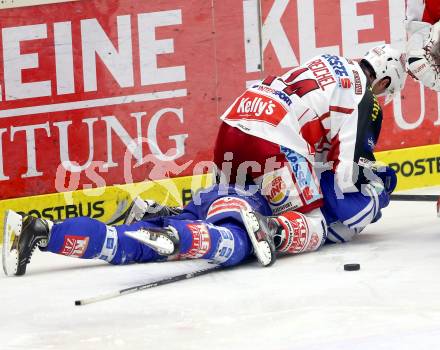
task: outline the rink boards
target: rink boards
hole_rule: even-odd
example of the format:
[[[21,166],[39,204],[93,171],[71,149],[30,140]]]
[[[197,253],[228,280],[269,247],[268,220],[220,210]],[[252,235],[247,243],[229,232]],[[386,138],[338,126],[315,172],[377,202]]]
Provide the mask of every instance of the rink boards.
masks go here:
[[[220,123],[219,116],[249,84],[270,74],[284,73],[313,56],[325,53],[359,58],[372,46],[385,43],[401,48],[404,44],[404,0],[353,1],[349,0],[310,1],[248,0],[195,1],[175,0],[139,1],[125,0],[97,1],[16,0],[1,2],[0,81],[0,212],[9,208],[52,219],[89,215],[105,222],[123,210],[133,195],[141,193],[144,198],[162,199],[169,186],[174,197],[166,199],[169,204],[186,203],[199,185],[191,184],[193,175],[198,180],[207,172],[202,163],[211,158],[216,134]],[[440,111],[439,95],[408,79],[405,89],[393,102],[384,107],[383,131],[377,149],[379,158],[391,164],[399,174],[399,190],[439,184],[439,142]]]
[[[210,175],[199,176],[185,177],[131,184],[118,185],[92,189],[19,198],[4,200],[0,201],[0,211],[2,219],[4,211],[8,209],[52,220],[58,220],[81,216],[88,216],[104,222],[110,222],[124,213],[133,198],[137,196],[147,199],[153,199],[164,205],[179,206],[186,205],[196,190],[208,186],[213,182]],[[0,220],[0,232],[3,232],[3,220]],[[0,237],[0,244],[3,238]]]
[[[121,215],[127,208],[132,198],[139,196],[146,199],[154,199],[159,202],[168,205],[186,205],[197,190],[213,183],[211,175],[197,175],[170,179],[112,186],[68,192],[10,199],[0,201],[0,214],[9,209],[30,214],[52,220],[57,220],[80,216],[89,216],[104,222],[108,222]],[[404,190],[438,185],[440,181],[440,145],[436,145],[382,152],[377,153],[377,159],[390,165],[398,173],[398,183],[397,190]],[[0,227],[2,233],[3,223],[1,220]]]
[[[434,186],[438,186],[440,183],[440,145],[437,144],[412,148],[408,148],[397,150],[378,152],[376,154],[377,159],[388,164],[397,172],[398,180],[397,190],[403,190]]]

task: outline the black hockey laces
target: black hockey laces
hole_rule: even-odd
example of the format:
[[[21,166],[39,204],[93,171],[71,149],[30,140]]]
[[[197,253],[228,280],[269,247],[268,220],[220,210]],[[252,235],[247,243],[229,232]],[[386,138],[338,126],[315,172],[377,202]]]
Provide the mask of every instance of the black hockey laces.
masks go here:
[[[425,56],[428,62],[430,63],[431,67],[433,67],[436,74],[436,80],[439,74],[440,76],[440,55],[434,54],[432,52],[434,45],[434,43],[430,40],[427,45],[423,48],[425,52]],[[440,44],[436,44],[439,45],[440,45]]]

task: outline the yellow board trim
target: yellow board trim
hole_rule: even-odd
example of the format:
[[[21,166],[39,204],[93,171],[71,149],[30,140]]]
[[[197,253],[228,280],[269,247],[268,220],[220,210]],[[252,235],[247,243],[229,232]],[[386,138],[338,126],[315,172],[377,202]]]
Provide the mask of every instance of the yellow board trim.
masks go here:
[[[126,210],[132,199],[138,196],[145,199],[153,199],[164,205],[181,206],[187,203],[195,192],[212,184],[212,175],[198,175],[148,182],[110,186],[100,188],[79,190],[71,192],[47,194],[43,195],[2,200],[0,202],[0,244],[3,240],[3,232],[4,212],[9,209],[19,212],[29,213],[33,215],[53,220],[62,220],[70,217],[85,216],[90,216],[107,223],[121,214]]]
[[[383,161],[397,171],[398,183],[396,190],[405,190],[440,185],[440,144],[439,144],[425,146],[380,152],[375,153],[377,160]]]

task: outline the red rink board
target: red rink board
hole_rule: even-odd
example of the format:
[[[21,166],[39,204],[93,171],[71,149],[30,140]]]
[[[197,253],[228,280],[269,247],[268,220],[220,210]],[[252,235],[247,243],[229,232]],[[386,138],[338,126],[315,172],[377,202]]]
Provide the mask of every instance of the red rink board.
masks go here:
[[[55,192],[65,189],[81,189],[88,185],[94,187],[156,178],[191,175],[197,162],[210,159],[215,136],[219,123],[218,117],[243,91],[247,82],[287,71],[312,56],[326,52],[358,58],[370,47],[383,41],[401,45],[403,36],[403,1],[360,1],[336,0],[292,1],[261,0],[261,22],[256,0],[225,0],[212,2],[203,0],[103,1],[90,0],[6,10],[1,11],[0,76],[1,93],[0,110],[0,199]],[[409,79],[396,110],[392,105],[386,106],[382,137],[378,150],[384,150],[439,143],[438,95],[425,89],[422,96],[418,84]],[[124,159],[130,142],[140,135],[158,145],[143,143],[142,150],[131,149],[135,156],[125,169],[139,163],[128,178],[124,174]],[[63,175],[72,163],[60,167],[61,159],[77,163],[79,172],[56,178],[56,174]],[[263,24],[260,37],[259,23]]]
[[[1,197],[5,198],[52,192],[62,187],[63,183],[55,185],[56,172],[61,160],[60,149],[64,146],[64,158],[85,165],[89,159],[100,163],[95,165],[95,176],[82,173],[78,185],[79,190],[85,184],[99,185],[125,183],[123,160],[127,147],[117,132],[128,142],[139,135],[145,138],[156,139],[160,154],[177,147],[177,163],[210,158],[210,150],[217,125],[216,114],[215,67],[213,63],[214,46],[210,3],[205,1],[183,1],[84,1],[1,11],[2,29],[16,27],[9,32],[27,39],[5,44],[8,39],[3,31],[2,44],[3,58],[6,44],[10,57],[18,57],[18,61],[37,59],[32,68],[23,68],[19,72],[13,62],[2,62],[11,78],[0,72],[2,92],[0,127],[3,147],[3,168],[1,174]],[[144,164],[133,170],[133,182],[143,181],[149,174],[154,146],[144,142],[142,154],[136,153],[146,159]],[[30,142],[26,143],[26,131],[15,128],[28,125],[28,133],[35,142],[35,152]],[[55,52],[56,41],[65,43],[65,52]],[[29,91],[37,96],[31,98],[22,97]],[[181,96],[173,98],[161,98],[161,94]],[[40,38],[32,40],[32,33],[39,33]],[[101,46],[101,55],[92,53]],[[176,175],[189,175],[191,168],[184,172]],[[13,52],[14,44],[19,46],[19,52]],[[113,62],[106,57],[118,56]],[[91,151],[89,132],[94,146]],[[141,100],[135,103],[125,103],[131,100]],[[34,107],[22,112],[22,107]],[[70,187],[67,178],[64,187]],[[96,56],[96,68],[92,63]]]

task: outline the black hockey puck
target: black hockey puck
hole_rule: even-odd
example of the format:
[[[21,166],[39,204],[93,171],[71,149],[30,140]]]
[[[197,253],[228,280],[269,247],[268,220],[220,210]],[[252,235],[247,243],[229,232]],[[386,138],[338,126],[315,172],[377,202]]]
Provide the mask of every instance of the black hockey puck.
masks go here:
[[[81,301],[80,300],[76,300],[75,303],[76,306],[80,306],[81,305]]]
[[[360,270],[360,264],[354,263],[350,264],[344,264],[344,270],[347,271],[355,271]]]

